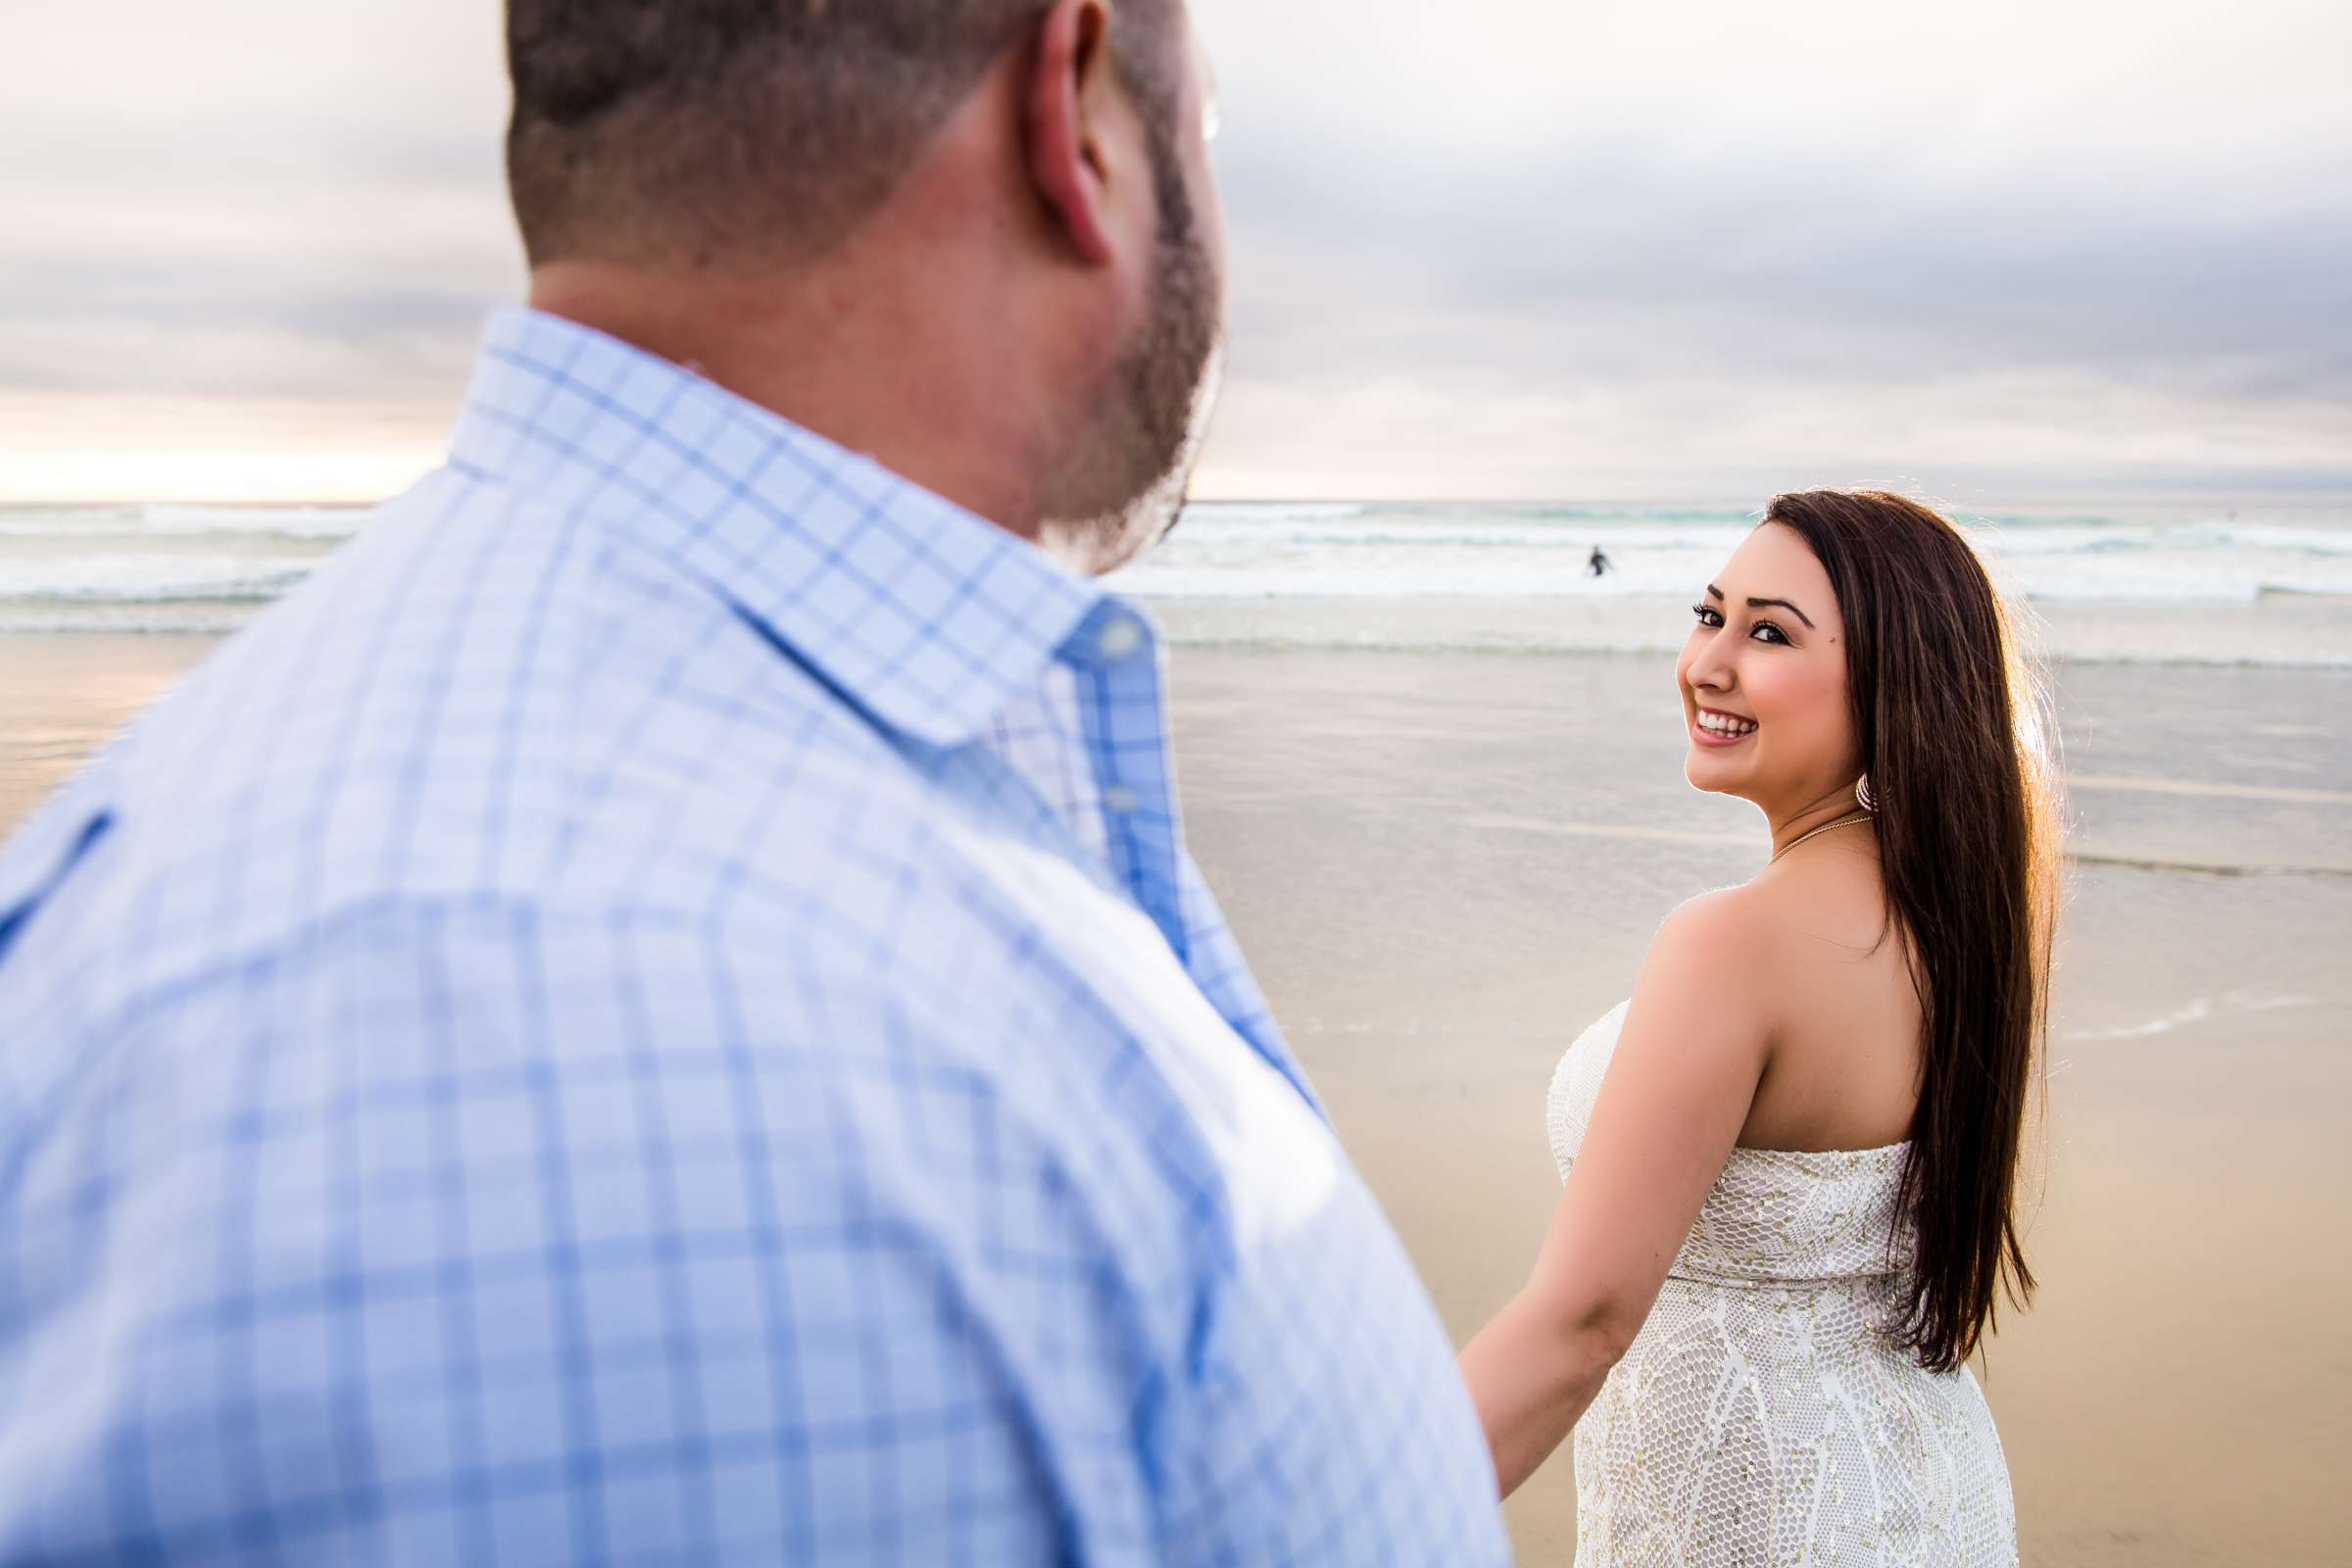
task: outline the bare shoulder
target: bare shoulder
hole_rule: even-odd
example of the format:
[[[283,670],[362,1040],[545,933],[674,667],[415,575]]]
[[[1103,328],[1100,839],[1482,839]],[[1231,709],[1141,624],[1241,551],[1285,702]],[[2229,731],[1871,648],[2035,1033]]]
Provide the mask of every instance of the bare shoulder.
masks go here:
[[[1829,950],[1852,956],[1841,944],[1823,940],[1817,911],[1809,908],[1803,893],[1774,879],[1761,879],[1700,895],[1676,908],[1658,928],[1637,984],[1635,1004],[1655,1017],[1671,1015],[1687,1030],[1704,1016],[1710,1032],[1724,1033],[1759,1051],[1768,1051],[1786,1032],[1790,1014],[1804,1012]]]
[[[1633,1084],[1619,1099],[1673,1103],[1681,1114],[1710,1104],[1730,1119],[1723,1143],[1767,1149],[1873,1149],[1904,1138],[1916,1102],[1917,1051],[1918,1004],[1899,941],[1889,940],[1883,894],[1870,859],[1815,853],[1801,864],[1784,863],[1749,882],[1697,897],[1673,911],[1653,938],[1623,1023],[1611,1073]]]
[[[1772,946],[1758,919],[1752,887],[1734,887],[1703,895],[1681,906],[1660,926],[1642,967],[1627,1016],[1626,1035],[1633,1040],[1671,1041],[1675,1052],[1692,1060],[1712,1060],[1723,1072],[1750,1083],[1773,1031]]]
[[[1751,970],[1759,974],[1770,964],[1769,891],[1750,883],[1722,889],[1689,900],[1669,914],[1652,940],[1645,970],[1655,968],[1671,973],[1699,971],[1724,979],[1746,976]]]

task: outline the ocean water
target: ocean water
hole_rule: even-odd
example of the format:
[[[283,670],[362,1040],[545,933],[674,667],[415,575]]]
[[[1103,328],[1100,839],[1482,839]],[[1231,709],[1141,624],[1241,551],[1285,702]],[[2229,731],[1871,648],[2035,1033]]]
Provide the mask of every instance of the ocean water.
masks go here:
[[[1655,653],[1679,650],[1690,626],[1689,607],[1756,521],[1757,510],[1726,505],[1243,504],[1198,504],[1151,557],[1112,579],[1122,589],[1157,604],[1180,641],[1279,646]],[[2028,621],[2041,651],[2078,661],[2352,668],[2352,497],[2306,501],[2220,502],[2187,499],[1948,512],[1964,527],[2001,587],[2030,607]],[[1613,564],[1600,578],[1587,568],[1595,547]]]
[[[1649,652],[1680,644],[1685,608],[1755,521],[1753,510],[1725,505],[1200,503],[1148,560],[1116,575],[1114,585],[1163,608],[1180,641]],[[1953,510],[2003,586],[2040,612],[2049,651],[2075,659],[2352,667],[2352,497],[2306,500],[2156,500]],[[368,517],[361,507],[0,507],[0,630],[220,631],[231,629],[301,579]],[[1597,579],[1586,567],[1596,546],[1615,568]]]
[[[1178,529],[1127,580],[1137,593],[1185,598],[1551,597],[1577,599],[1691,596],[1755,523],[1756,511],[1729,508],[1423,505],[1196,504]],[[1957,514],[2010,588],[2037,601],[2249,603],[2274,594],[2352,595],[2352,498],[2342,502],[2233,508],[2178,504]],[[1609,556],[1615,569],[1597,579],[1586,572],[1594,546]]]
[[[222,632],[234,630],[266,604],[300,583],[330,552],[364,526],[370,510],[359,507],[151,506],[0,507],[0,632],[97,630],[159,632]]]

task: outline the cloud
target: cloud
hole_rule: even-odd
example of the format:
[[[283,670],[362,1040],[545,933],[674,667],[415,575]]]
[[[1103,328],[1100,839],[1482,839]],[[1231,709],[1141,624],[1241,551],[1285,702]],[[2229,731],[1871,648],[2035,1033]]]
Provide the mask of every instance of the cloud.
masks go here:
[[[1226,406],[1201,477],[1210,493],[1691,494],[1807,478],[1910,478],[2011,489],[2126,484],[2352,486],[2352,95],[2341,90],[2352,10],[2286,0],[2158,13],[2111,0],[1989,0],[1933,10],[1841,0],[1776,6],[1496,0],[1194,0],[1221,78],[1236,326]],[[107,451],[426,450],[457,396],[481,314],[522,282],[500,181],[499,8],[472,0],[252,1],[196,9],[135,1],[50,13],[0,68],[0,200],[17,219],[0,264],[0,490],[36,448],[103,475]]]
[[[1572,494],[1598,480],[1569,463],[1529,463],[1528,444],[1582,451],[1572,432],[1609,431],[1599,471],[1637,488],[1740,474],[1898,465],[2013,488],[2054,483],[2340,483],[2352,477],[2344,437],[2352,424],[2352,210],[2267,211],[2233,219],[2203,205],[2056,198],[2031,186],[1925,189],[1884,172],[1594,162],[1497,159],[1453,184],[1391,185],[1372,157],[1338,174],[1260,163],[1237,180],[1236,394],[1213,456],[1251,476],[1210,475],[1227,492],[1274,481],[1270,436],[1338,468],[1345,451],[1372,470],[1410,451],[1416,486],[1460,468],[1459,487]],[[1317,414],[1348,408],[1351,427]]]
[[[1348,82],[1347,93],[1287,91],[1278,54],[1220,49],[1236,255],[1235,386],[1205,478],[1218,494],[1261,493],[1301,462],[1362,493],[1581,494],[1760,485],[1821,477],[1926,480],[2017,489],[2123,484],[2337,485],[2352,482],[2352,116],[2327,63],[2352,49],[2352,23],[2323,7],[2263,6],[2215,30],[2108,6],[1952,8],[1923,22],[1908,8],[1822,5],[1771,11],[1487,5],[1347,24],[1352,7],[1298,0],[1284,27],[1320,41],[1315,79]]]

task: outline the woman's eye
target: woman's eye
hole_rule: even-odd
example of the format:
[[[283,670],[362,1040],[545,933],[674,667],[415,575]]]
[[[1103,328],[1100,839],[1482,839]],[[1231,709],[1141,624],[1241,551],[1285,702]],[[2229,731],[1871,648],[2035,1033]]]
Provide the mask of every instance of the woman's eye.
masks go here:
[[[1775,623],[1768,621],[1758,621],[1751,634],[1760,640],[1770,644],[1787,644],[1788,640],[1785,633]]]
[[[1723,622],[1720,613],[1705,604],[1696,604],[1691,607],[1698,622],[1702,626],[1712,628],[1720,626]]]

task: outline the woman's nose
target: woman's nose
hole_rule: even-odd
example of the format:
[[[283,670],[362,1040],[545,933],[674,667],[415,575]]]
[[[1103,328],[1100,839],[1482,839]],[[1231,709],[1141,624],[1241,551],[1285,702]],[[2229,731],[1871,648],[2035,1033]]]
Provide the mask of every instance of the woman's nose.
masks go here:
[[[1736,679],[1733,663],[1722,653],[1720,635],[1708,639],[1694,656],[1689,667],[1690,679],[1694,686],[1703,686],[1713,690],[1729,690]]]

